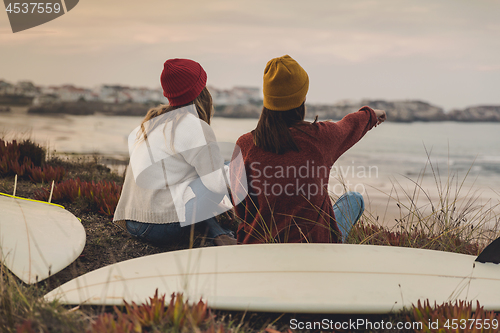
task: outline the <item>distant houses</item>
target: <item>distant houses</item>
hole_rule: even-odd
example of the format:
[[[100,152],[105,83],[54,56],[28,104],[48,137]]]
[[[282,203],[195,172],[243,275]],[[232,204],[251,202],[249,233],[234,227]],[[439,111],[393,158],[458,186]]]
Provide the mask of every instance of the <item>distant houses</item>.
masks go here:
[[[117,85],[102,85],[99,90],[99,100],[104,102],[111,103],[124,103],[128,102],[141,103],[153,103],[157,104],[166,101],[163,95],[162,89],[151,89],[143,87],[138,88],[134,87],[123,86]]]
[[[14,84],[0,79],[0,113],[10,112],[13,106],[29,106],[28,113],[47,114],[76,114],[81,115],[99,113],[110,115],[143,115],[153,106],[163,103],[168,103],[161,88],[134,87],[119,85],[102,85],[92,89],[68,84],[57,86],[36,86],[32,81],[21,81]],[[339,119],[365,105],[369,105],[374,108],[386,110],[389,121],[400,122],[429,121],[496,122],[500,122],[500,105],[481,105],[469,107],[462,110],[452,110],[447,112],[440,107],[423,101],[415,100],[392,101],[382,100],[369,100],[351,101],[346,100],[331,104],[314,104],[306,103],[309,117],[318,115],[320,119]],[[223,89],[207,86],[212,96],[216,116],[238,118],[258,118],[262,109],[262,96],[261,89],[256,87],[238,86],[228,89]]]
[[[262,101],[261,92],[260,88],[254,87],[249,87],[237,86],[230,89],[220,89],[210,86],[207,87],[211,94],[213,99],[214,105],[218,106],[255,104],[256,103],[260,104]]]
[[[40,94],[39,88],[35,86],[32,82],[28,81],[21,81],[15,84],[13,84],[3,80],[0,80],[0,105],[28,105],[32,104],[33,100],[36,96]]]
[[[160,88],[154,89],[143,87],[133,87],[117,85],[102,85],[93,89],[68,84],[57,86],[35,86],[31,81],[21,81],[15,84],[0,79],[0,102],[7,104],[14,97],[30,97],[28,104],[39,105],[63,102],[75,102],[79,101],[113,103],[160,103],[166,101]]]
[[[34,97],[40,93],[39,88],[35,86],[32,82],[28,81],[19,81],[18,83],[14,84],[8,82],[0,79],[0,95],[21,95],[30,97]]]
[[[95,89],[82,88],[71,85],[63,85],[61,86],[50,86],[42,89],[43,93],[39,98],[35,99],[34,104],[43,104],[51,100],[51,97],[47,100],[47,96],[55,96],[57,97],[56,102],[96,101],[107,103],[158,103],[163,99],[162,90],[160,89],[151,89],[143,87],[132,87],[116,85],[103,85]]]
[[[84,88],[76,87],[72,85],[63,85],[61,86],[55,86],[41,87],[41,94],[35,97],[33,104],[36,105],[59,102],[68,102],[85,101],[89,101],[98,100],[98,95],[91,90]]]
[[[62,102],[76,102],[81,101],[111,103],[115,104],[124,103],[136,103],[153,104],[168,103],[161,88],[153,89],[145,87],[133,87],[118,85],[102,85],[93,89],[68,84],[56,86],[37,86],[29,81],[21,81],[15,84],[0,79],[0,96],[26,96],[32,98],[32,105],[40,105],[57,103]],[[214,104],[223,106],[232,105],[260,104],[262,100],[260,88],[254,87],[237,86],[230,89],[220,89],[210,86],[208,88],[212,95]]]
[[[153,89],[145,87],[133,87],[121,85],[111,85],[107,84],[93,88],[81,87],[70,84],[43,86],[37,86],[29,81],[22,81],[14,84],[0,79],[0,112],[9,112],[12,106],[29,106],[27,113],[40,114],[65,114],[86,115],[98,113],[110,115],[143,115],[153,106],[164,103],[168,103],[160,87]],[[261,89],[256,87],[238,86],[228,89],[219,89],[211,86],[208,87],[213,99],[216,115],[230,117],[256,117],[262,105]]]

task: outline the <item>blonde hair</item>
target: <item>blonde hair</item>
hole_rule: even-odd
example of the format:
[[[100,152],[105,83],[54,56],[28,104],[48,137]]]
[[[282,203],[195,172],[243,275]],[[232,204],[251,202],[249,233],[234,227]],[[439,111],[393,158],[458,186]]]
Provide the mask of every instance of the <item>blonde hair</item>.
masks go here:
[[[146,140],[149,133],[162,123],[158,121],[155,122],[154,118],[167,113],[191,104],[194,104],[199,118],[209,124],[214,112],[212,98],[210,93],[206,87],[204,87],[200,94],[190,103],[180,106],[173,106],[165,104],[150,109],[140,124],[141,129],[137,134],[139,140]],[[180,120],[187,114],[185,113],[175,113],[172,117],[167,117],[167,122],[172,120],[171,145],[173,146],[174,135],[175,129]],[[144,125],[146,122],[150,122],[147,131]]]

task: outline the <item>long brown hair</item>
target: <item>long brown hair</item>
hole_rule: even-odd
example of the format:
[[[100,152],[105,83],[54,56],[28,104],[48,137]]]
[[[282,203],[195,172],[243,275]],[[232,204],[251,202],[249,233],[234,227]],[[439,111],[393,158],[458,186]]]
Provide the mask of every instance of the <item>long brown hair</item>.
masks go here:
[[[200,119],[210,125],[211,118],[214,112],[213,107],[213,103],[211,95],[206,87],[205,87],[197,97],[191,102],[181,106],[162,105],[150,109],[141,123],[141,131],[138,132],[138,136],[145,140],[148,134],[155,128],[161,124],[159,123],[155,123],[154,118],[172,111],[186,106],[192,104],[194,104]],[[173,146],[175,128],[179,122],[187,113],[176,113],[173,117],[166,119],[172,122],[171,142]],[[147,121],[152,121],[147,130],[144,125]]]
[[[263,107],[257,126],[253,133],[254,142],[256,146],[264,150],[278,154],[283,154],[290,150],[299,152],[300,150],[292,136],[290,130],[293,127],[305,132],[296,126],[309,123],[304,121],[306,111],[304,102],[299,107],[285,111],[273,111]],[[317,120],[317,115],[316,117],[313,124],[315,124]]]

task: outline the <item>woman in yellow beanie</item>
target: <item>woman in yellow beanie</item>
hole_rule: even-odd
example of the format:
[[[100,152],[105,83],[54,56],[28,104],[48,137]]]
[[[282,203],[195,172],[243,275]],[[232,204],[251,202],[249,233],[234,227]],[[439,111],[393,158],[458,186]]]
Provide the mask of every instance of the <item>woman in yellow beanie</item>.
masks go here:
[[[237,234],[238,243],[294,242],[326,243],[342,241],[363,213],[364,208],[363,197],[357,192],[347,192],[333,206],[327,188],[330,171],[335,161],[366,134],[369,130],[386,120],[386,111],[372,109],[366,106],[354,113],[348,115],[338,122],[305,122],[305,102],[309,81],[306,71],[289,55],[270,60],[267,64],[264,73],[264,106],[257,126],[255,130],[240,137],[237,142],[237,146],[241,152],[245,165],[232,165],[231,176],[234,201],[242,201],[235,209],[236,216],[241,220]],[[248,190],[238,189],[236,182],[246,172]]]

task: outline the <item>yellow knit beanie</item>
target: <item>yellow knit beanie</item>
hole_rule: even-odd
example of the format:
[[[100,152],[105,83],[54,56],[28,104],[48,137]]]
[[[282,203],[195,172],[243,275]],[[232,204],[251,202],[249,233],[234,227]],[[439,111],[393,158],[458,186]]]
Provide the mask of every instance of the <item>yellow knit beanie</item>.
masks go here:
[[[264,97],[263,104],[265,108],[275,111],[286,111],[300,106],[304,102],[308,90],[309,82],[308,76],[305,70],[293,59],[290,56],[286,55],[281,57],[272,59],[268,62],[265,68],[264,75],[263,91]]]

